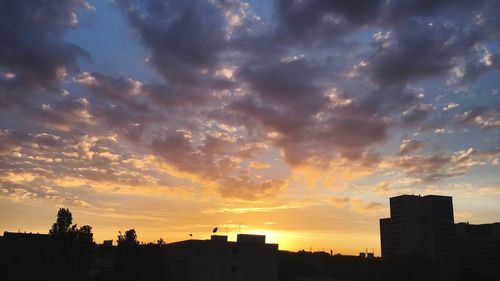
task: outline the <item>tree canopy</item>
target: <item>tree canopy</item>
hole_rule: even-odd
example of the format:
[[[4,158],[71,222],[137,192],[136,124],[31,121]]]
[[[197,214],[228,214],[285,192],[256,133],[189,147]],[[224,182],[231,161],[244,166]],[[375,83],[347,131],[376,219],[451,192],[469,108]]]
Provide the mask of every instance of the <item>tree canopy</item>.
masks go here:
[[[70,227],[72,223],[72,215],[69,209],[61,208],[60,208],[57,214],[57,219],[50,230],[49,233],[53,235],[63,235],[67,234]]]
[[[62,236],[67,237],[73,240],[88,243],[93,243],[93,238],[92,227],[88,225],[85,225],[78,228],[77,224],[72,224],[72,214],[68,208],[60,208],[57,214],[57,218],[51,229],[49,230],[49,234],[56,236]]]
[[[138,245],[139,243],[137,239],[137,235],[135,229],[130,229],[126,231],[125,230],[125,234],[123,234],[120,232],[119,231],[118,240],[118,244],[121,245]]]

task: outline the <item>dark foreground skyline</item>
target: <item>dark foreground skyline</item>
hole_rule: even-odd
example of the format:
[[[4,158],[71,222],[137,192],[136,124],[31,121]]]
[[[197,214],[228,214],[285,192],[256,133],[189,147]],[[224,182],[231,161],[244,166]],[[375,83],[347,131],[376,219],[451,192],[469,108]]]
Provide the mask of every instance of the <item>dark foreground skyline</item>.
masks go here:
[[[323,251],[309,252],[302,250],[298,252],[278,251],[278,244],[266,243],[265,235],[237,234],[237,241],[229,241],[226,235],[217,234],[218,227],[213,229],[210,239],[191,239],[167,243],[161,238],[154,243],[140,243],[135,229],[119,232],[114,246],[112,239],[100,244],[93,242],[92,226],[73,224],[73,216],[69,209],[61,208],[48,234],[16,233],[6,232],[0,238],[0,267],[1,277],[7,280],[82,280],[97,281],[113,280],[222,281],[226,280],[263,281],[290,281],[319,280],[324,281],[353,280],[429,280],[456,281],[469,280],[492,281],[500,279],[500,271],[497,265],[500,260],[500,222],[481,225],[454,222],[452,197],[429,195],[425,196],[401,195],[390,199],[391,217],[380,220],[380,239],[382,247],[382,257],[377,257],[372,253],[361,252],[358,257]]]

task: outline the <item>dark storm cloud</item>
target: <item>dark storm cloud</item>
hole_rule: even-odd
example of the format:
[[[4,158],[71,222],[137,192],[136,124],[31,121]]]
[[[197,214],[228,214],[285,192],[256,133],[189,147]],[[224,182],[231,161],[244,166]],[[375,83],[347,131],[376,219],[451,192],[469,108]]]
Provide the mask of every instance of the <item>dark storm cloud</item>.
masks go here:
[[[500,72],[500,53],[492,54],[486,49],[481,50],[480,48],[477,48],[476,55],[472,56],[465,61],[463,66],[464,76],[457,80],[463,84],[468,85],[472,84],[478,80],[482,75],[490,71],[494,70]]]
[[[84,127],[93,122],[92,117],[88,111],[88,99],[69,96],[64,96],[62,97],[57,97],[48,104],[42,104],[41,106],[27,105],[20,110],[25,114],[25,116],[36,121],[37,123],[54,130],[63,131],[71,131],[75,126],[84,129]]]
[[[265,101],[271,103],[278,105],[283,104],[296,110],[301,109],[315,111],[326,102],[326,97],[321,96],[321,88],[317,85],[318,81],[325,75],[325,70],[322,66],[304,59],[299,59],[288,62],[282,62],[278,61],[272,63],[260,61],[256,62],[250,62],[245,65],[238,71],[238,75],[242,80],[247,82],[254,91]]]
[[[143,90],[146,94],[147,93],[154,102],[161,105],[166,108],[171,110],[185,107],[194,106],[199,106],[204,104],[208,102],[211,97],[207,93],[200,89],[184,89],[183,87],[175,86],[169,86],[165,84],[155,83],[144,85]]]
[[[0,76],[0,110],[3,110],[19,104],[26,103],[27,95],[31,94],[32,90],[24,85],[24,81],[14,78],[13,74],[10,75],[3,72]],[[6,77],[9,76],[9,78]]]
[[[275,138],[273,143],[284,149],[286,161],[293,165],[299,165],[314,159],[323,161],[333,157],[339,151],[345,155],[356,159],[363,154],[363,150],[369,146],[385,139],[385,133],[388,124],[373,112],[367,111],[357,103],[348,100],[348,96],[336,96],[328,97],[328,78],[331,74],[329,69],[321,63],[301,58],[293,58],[272,62],[252,61],[243,66],[238,72],[236,76],[245,81],[256,96],[249,95],[230,104],[228,108],[230,113],[250,131],[261,128],[267,131],[279,133],[279,137]],[[336,103],[347,103],[342,105]]]
[[[384,85],[430,78],[434,79],[439,78],[465,61],[465,70],[466,76],[458,79],[472,80],[493,67],[480,67],[477,62],[467,61],[475,56],[480,46],[497,39],[500,28],[497,17],[492,11],[500,8],[498,1],[391,1],[380,19],[379,23],[385,32],[379,33],[374,39],[375,52],[370,60],[370,72],[373,79]]]
[[[239,99],[229,105],[228,109],[237,116],[244,125],[250,130],[256,125],[261,126],[271,131],[276,131],[286,136],[293,135],[298,138],[308,126],[312,126],[314,122],[314,116],[329,100],[322,93],[322,88],[318,85],[318,81],[323,75],[321,67],[304,60],[296,60],[298,61],[255,64],[250,63],[242,67],[237,76],[247,83],[257,96],[250,96]]]
[[[447,90],[473,85],[488,73],[500,70],[497,45],[500,37],[500,22],[495,12],[500,9],[498,1],[405,0],[401,1],[343,1],[321,0],[293,1],[275,0],[263,17],[256,16],[246,3],[236,0],[183,1],[179,0],[114,0],[115,4],[148,54],[147,63],[160,74],[160,81],[140,81],[124,76],[96,72],[75,74],[78,59],[88,55],[80,47],[64,41],[64,32],[76,25],[75,10],[91,8],[83,0],[51,1],[0,1],[0,109],[9,109],[27,123],[32,121],[31,133],[22,134],[3,130],[0,145],[1,163],[9,172],[18,172],[25,168],[44,177],[63,175],[103,181],[116,175],[117,181],[133,183],[139,171],[120,162],[128,156],[121,151],[104,150],[116,144],[97,145],[91,134],[105,132],[130,142],[137,150],[150,152],[179,171],[193,174],[216,183],[221,195],[255,200],[278,192],[285,185],[282,180],[262,178],[245,170],[244,162],[264,153],[268,145],[281,152],[284,160],[291,166],[310,165],[328,168],[332,160],[343,158],[364,166],[377,165],[381,160],[376,147],[390,139],[391,133],[417,129],[422,133],[442,127],[475,125],[485,129],[499,129],[499,111],[496,105],[482,107],[461,105],[466,111],[462,113],[441,112],[419,82],[431,79]],[[393,164],[412,176],[430,182],[466,173],[477,152],[423,156],[414,154],[423,146],[419,141],[404,140]],[[49,128],[66,136],[39,135]],[[28,157],[29,163],[21,162],[22,157]],[[113,165],[125,165],[124,171]],[[40,148],[30,149],[34,142]]]
[[[248,93],[239,97],[233,97],[221,111],[211,110],[209,116],[219,121],[237,126],[242,125],[250,132],[260,131],[261,136],[275,132],[280,136],[271,141],[283,149],[289,164],[297,164],[320,155],[330,158],[339,153],[352,159],[360,157],[369,149],[385,140],[395,114],[401,114],[403,127],[417,127],[432,113],[431,106],[420,101],[417,93],[408,88],[408,83],[430,78],[443,77],[460,64],[460,60],[477,53],[477,45],[490,41],[494,33],[491,28],[476,21],[479,11],[486,22],[494,20],[491,13],[483,10],[488,6],[483,0],[472,4],[467,1],[406,1],[402,4],[397,2],[373,1],[275,1],[272,23],[263,23],[257,20],[245,22],[245,28],[230,37],[227,32],[229,24],[224,17],[224,1],[128,1],[117,1],[143,43],[153,53],[149,61],[167,81],[168,85],[149,85],[147,90],[158,103],[168,106],[191,106],[195,100],[204,100],[197,90],[203,84],[205,92],[215,89],[214,74],[219,67],[236,66],[234,79],[226,83],[223,78],[221,89],[243,88]],[[346,65],[339,64],[339,57],[330,54],[341,51],[349,52],[346,46],[360,46],[349,36],[358,31],[377,30],[382,32],[375,33],[369,49],[357,58],[365,58],[368,65],[359,73],[374,83],[365,94],[342,90],[342,99],[353,103],[339,106],[327,96],[329,89],[342,83],[339,72],[346,71]],[[310,45],[315,47],[310,51],[303,48]]]
[[[327,145],[331,142],[332,144],[336,145],[338,150],[347,158],[356,159],[360,157],[367,148],[374,144],[379,143],[385,140],[387,136],[387,130],[390,125],[388,121],[375,115],[365,115],[356,111],[352,115],[352,111],[345,114],[339,112],[328,120],[328,126],[325,131],[320,131],[316,139],[326,142],[322,145]]]
[[[109,129],[136,142],[148,142],[142,138],[149,129],[160,123],[164,126],[171,127],[195,127],[193,119],[198,115],[197,110],[209,101],[209,97],[205,93],[197,92],[181,91],[175,87],[169,86],[164,83],[143,83],[134,79],[100,73],[82,73],[74,77],[75,82],[85,87],[88,91],[89,104],[88,109],[94,120],[99,123],[103,122]]]
[[[430,113],[432,109],[432,105],[419,103],[402,113],[402,120],[404,125],[407,126],[412,126],[419,125]]]
[[[406,109],[419,100],[418,93],[405,86],[405,84],[397,83],[399,84],[381,86],[376,89],[371,91],[359,101],[362,108],[360,110],[372,113],[378,113],[388,115],[394,112],[398,112],[403,109]]]
[[[455,15],[463,11],[470,11],[482,6],[485,1],[480,0],[476,1],[458,0],[459,1],[451,0],[403,0],[399,1],[391,1],[386,4],[386,8],[384,11],[384,16],[387,21],[388,19],[395,20],[401,20],[407,17],[428,17],[437,16],[439,12],[448,15],[450,14]]]
[[[62,35],[67,29],[76,25],[77,21],[75,12],[79,9],[91,9],[85,0],[44,1],[38,0],[33,1],[29,0],[11,1],[0,1],[0,73],[11,77],[0,79],[0,106],[8,106],[11,98],[17,101],[23,99],[17,95],[30,94],[32,90],[49,89],[56,86],[64,72],[68,72],[76,67],[76,61],[78,57],[87,56],[86,52],[78,46],[62,41]]]
[[[285,158],[289,164],[296,165],[307,163],[322,165],[326,164],[340,152],[342,156],[356,160],[361,158],[367,148],[374,144],[382,142],[386,137],[387,130],[390,125],[388,121],[381,117],[364,111],[355,103],[328,110],[322,111],[325,116],[319,119],[314,117],[320,111],[312,112],[309,117],[299,110],[288,110],[281,112],[273,108],[260,105],[250,100],[235,103],[231,105],[230,112],[238,116],[249,130],[263,128],[267,131],[279,133],[273,142],[284,150]],[[328,106],[331,102],[326,102],[324,106]]]
[[[367,23],[375,21],[382,8],[383,1],[376,0],[372,1],[326,1],[322,0],[302,1],[297,1],[277,0],[275,3],[277,26],[276,36],[279,40],[283,40],[287,43],[293,42],[300,45],[312,45],[323,42],[334,42],[343,36],[348,34],[352,29]]]
[[[230,117],[239,124],[244,123],[250,132],[259,126],[265,130],[277,131],[283,137],[275,143],[286,148],[289,162],[297,164],[319,152],[318,144],[326,146],[325,151],[340,147],[344,153],[353,156],[362,154],[364,148],[385,138],[386,122],[379,117],[371,115],[342,117],[338,113],[338,120],[330,119],[328,123],[315,121],[315,116],[330,102],[324,94],[330,70],[321,62],[302,59],[288,58],[279,52],[270,57],[259,56],[262,45],[270,46],[274,37],[266,38],[261,38],[247,46],[232,44],[231,48],[240,47],[244,54],[253,58],[243,63],[237,71],[236,76],[237,82],[246,84],[256,97],[251,96],[233,101],[228,107],[236,116]],[[150,61],[166,79],[169,85],[146,85],[145,88],[155,100],[167,106],[184,105],[192,105],[193,100],[197,100],[197,93],[192,87],[200,82],[199,77],[206,78],[213,74],[216,67],[223,64],[220,56],[226,48],[227,39],[220,34],[212,34],[223,30],[224,24],[219,11],[210,6],[201,18],[195,20],[186,14],[187,10],[197,15],[199,8],[210,4],[203,2],[195,4],[188,1],[181,4],[175,1],[162,3],[151,1],[142,4],[137,2],[123,1],[119,3],[127,9],[127,15],[132,27],[138,31],[144,44],[153,52]],[[195,172],[196,167],[190,167],[190,162],[204,163],[207,159],[195,151],[179,149],[186,152],[187,158],[192,160],[179,163],[179,157],[165,152],[161,154],[164,159],[173,159],[178,168]],[[200,21],[212,16],[211,39],[197,32]],[[177,139],[176,144],[183,144],[178,138],[167,138],[152,145],[155,147],[164,146]],[[354,9],[341,4],[342,12],[355,19],[359,18],[351,13]],[[352,135],[354,127],[359,129],[359,134]],[[214,89],[213,83],[208,83],[208,89]],[[238,40],[244,39],[245,35],[240,34]],[[321,141],[325,136],[329,136],[328,141]],[[182,43],[186,48],[177,48]],[[189,76],[191,80],[185,79],[184,74]],[[362,138],[358,137],[364,133],[368,134]],[[333,140],[332,145],[327,143]],[[225,122],[229,120],[219,120]]]
[[[473,18],[482,4],[472,5],[462,2],[456,7],[449,1],[428,2],[424,1],[408,1],[409,9],[404,5],[373,1],[348,4],[341,1],[277,1],[276,6],[276,17],[277,25],[273,35],[255,39],[255,53],[259,54],[266,38],[283,48],[274,47],[274,59],[281,63],[271,63],[273,56],[267,53],[243,64],[238,73],[238,78],[246,82],[256,97],[247,96],[235,102],[229,107],[250,131],[257,126],[280,133],[280,138],[274,143],[285,149],[288,163],[295,164],[328,151],[337,151],[354,159],[361,156],[368,148],[385,140],[392,113],[402,113],[403,126],[417,126],[432,113],[430,105],[419,103],[418,93],[409,90],[406,83],[442,76],[449,73],[452,68],[457,66],[457,58],[464,58],[477,51],[477,44],[487,42],[489,36],[480,27],[476,27]],[[344,40],[354,31],[371,26],[387,30],[373,35],[373,53],[362,75],[370,77],[377,87],[366,94],[346,94],[353,104],[326,110],[327,100],[324,94],[328,87],[339,84],[338,77],[332,74],[333,66],[301,58],[285,63],[290,51],[313,42],[320,42],[318,54],[329,44],[330,51],[338,51],[335,44]],[[434,18],[435,14],[444,11],[446,19]],[[304,52],[305,57],[315,57],[314,51]],[[472,16],[468,22],[463,20],[463,13]],[[322,75],[331,77],[318,83]],[[245,52],[252,54],[252,49],[246,46]],[[406,18],[399,16],[399,12],[404,13]],[[330,158],[336,153],[326,153]]]
[[[232,85],[228,80],[215,76],[215,69],[218,64],[218,56],[226,49],[225,20],[222,13],[213,5],[207,1],[166,1],[150,0],[146,1],[124,0],[118,0],[118,4],[125,12],[131,26],[138,34],[142,42],[151,52],[150,62],[168,82],[171,85],[181,84],[186,88],[191,87],[226,88]]]
[[[86,87],[90,94],[89,101],[89,111],[94,119],[101,121],[109,127],[110,129],[132,141],[140,141],[146,128],[146,123],[161,120],[161,115],[151,104],[148,93],[144,89],[143,85],[139,81],[119,76],[115,76],[98,73],[81,73],[74,78],[76,82]]]
[[[11,118],[30,125],[29,130],[38,131],[40,126],[56,130],[69,131],[76,128],[83,129],[87,126],[89,119],[86,112],[86,99],[65,95],[63,88],[65,78],[79,68],[77,62],[79,58],[89,58],[88,54],[80,47],[64,40],[64,33],[78,24],[76,13],[80,11],[89,11],[93,9],[87,2],[82,0],[34,1],[0,1],[0,110],[11,113]]]

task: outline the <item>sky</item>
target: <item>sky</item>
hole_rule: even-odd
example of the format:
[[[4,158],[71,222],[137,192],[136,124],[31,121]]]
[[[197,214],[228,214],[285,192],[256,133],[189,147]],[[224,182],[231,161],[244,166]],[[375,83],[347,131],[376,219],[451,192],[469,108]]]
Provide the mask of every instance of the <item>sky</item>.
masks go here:
[[[168,242],[189,239],[190,232],[195,239],[208,239],[214,227],[234,241],[236,233],[261,234],[284,250],[321,250],[352,254],[368,250],[380,255],[379,219],[389,216],[389,197],[405,194],[433,194],[453,196],[455,222],[486,223],[500,220],[500,16],[500,1],[475,0],[402,1],[260,0],[92,0],[0,0],[0,231],[48,232],[60,207],[70,208],[75,224],[92,226],[95,240],[116,239],[117,233],[134,227],[140,241],[149,242],[162,238]]]

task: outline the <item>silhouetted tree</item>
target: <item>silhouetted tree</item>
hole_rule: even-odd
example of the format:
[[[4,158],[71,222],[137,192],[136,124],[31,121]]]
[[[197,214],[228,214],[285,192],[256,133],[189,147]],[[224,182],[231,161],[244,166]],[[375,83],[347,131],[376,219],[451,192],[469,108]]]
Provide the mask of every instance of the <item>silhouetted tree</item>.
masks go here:
[[[68,232],[69,236],[72,240],[77,241],[81,243],[91,243],[93,242],[93,238],[92,227],[88,225],[81,226],[79,229],[76,224],[72,226]]]
[[[72,215],[69,209],[60,208],[57,214],[57,220],[53,225],[49,232],[51,235],[64,236],[70,238],[70,240],[90,244],[93,242],[93,238],[92,227],[88,225],[85,225],[79,228],[76,223],[72,225]]]
[[[157,241],[157,245],[160,246],[162,246],[166,244],[164,240],[162,239],[164,238],[159,238]]]
[[[133,229],[129,229],[123,235],[120,231],[118,238],[118,245],[114,263],[112,276],[111,280],[121,281],[152,280],[164,280],[163,275],[164,268],[163,255],[163,248],[160,246],[164,244],[163,239],[157,240],[158,244],[150,243],[146,244],[140,243],[137,239],[137,232]]]
[[[72,223],[72,215],[69,209],[60,208],[57,214],[57,219],[55,223],[53,225],[49,232],[52,235],[66,235],[68,232]]]
[[[137,235],[135,229],[130,229],[126,231],[124,235],[120,232],[119,233],[117,243],[118,241],[118,245],[138,245],[139,243],[137,239]]]

